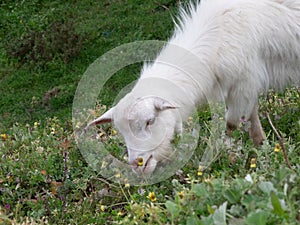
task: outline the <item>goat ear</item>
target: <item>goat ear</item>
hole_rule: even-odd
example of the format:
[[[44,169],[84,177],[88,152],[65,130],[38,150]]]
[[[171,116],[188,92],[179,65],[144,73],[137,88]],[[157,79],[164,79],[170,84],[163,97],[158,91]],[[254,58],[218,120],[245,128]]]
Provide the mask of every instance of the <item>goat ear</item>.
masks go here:
[[[160,110],[173,109],[177,108],[177,107],[173,105],[173,104],[168,101],[158,97],[155,97],[154,100],[154,106],[156,109],[162,111]]]
[[[89,128],[91,126],[99,124],[109,123],[113,121],[113,119],[114,107],[110,109],[101,116],[94,120],[89,123],[88,124],[85,129]]]

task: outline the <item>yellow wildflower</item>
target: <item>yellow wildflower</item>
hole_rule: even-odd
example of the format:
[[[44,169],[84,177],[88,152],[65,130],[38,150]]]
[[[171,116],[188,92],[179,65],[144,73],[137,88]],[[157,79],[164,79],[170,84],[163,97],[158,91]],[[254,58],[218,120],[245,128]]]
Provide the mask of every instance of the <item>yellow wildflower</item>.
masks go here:
[[[280,152],[280,144],[276,144],[274,150],[274,152]]]
[[[155,202],[156,200],[156,196],[154,192],[150,192],[147,197],[151,202]]]
[[[198,174],[197,172],[198,176],[202,176],[203,174],[203,167],[200,165],[198,168]]]
[[[130,184],[129,183],[125,183],[125,188],[129,188],[130,186]]]
[[[105,205],[101,205],[100,208],[101,211],[104,212],[106,208],[106,206]]]
[[[121,211],[120,211],[116,214],[119,216],[123,216],[125,213]]]
[[[256,158],[251,158],[250,163],[250,168],[256,168]]]
[[[113,136],[117,135],[117,131],[115,129],[111,129],[111,135]]]
[[[179,193],[178,191],[178,196],[182,199],[184,197],[184,193],[185,192],[181,191]]]
[[[142,157],[138,157],[137,162],[138,167],[139,166],[143,166],[144,162],[143,163],[143,158]]]
[[[0,134],[0,136],[4,142],[7,138],[7,134],[3,133],[5,134]]]
[[[121,176],[121,174],[120,173],[116,173],[115,176],[116,178],[120,178]]]

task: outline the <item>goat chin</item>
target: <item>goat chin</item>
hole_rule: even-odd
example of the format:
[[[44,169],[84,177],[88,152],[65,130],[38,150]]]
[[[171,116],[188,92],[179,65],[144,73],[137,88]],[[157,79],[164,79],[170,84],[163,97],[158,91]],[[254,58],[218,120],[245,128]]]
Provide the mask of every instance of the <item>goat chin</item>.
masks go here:
[[[174,150],[171,142],[169,139],[165,139],[163,143],[156,147],[158,148],[153,149],[150,151],[137,151],[130,149],[128,149],[128,156],[129,154],[128,161],[130,165],[131,165],[134,172],[138,174],[149,175],[153,173],[158,165],[162,166],[166,166],[170,161],[174,159]],[[141,165],[139,165],[138,160],[136,160],[142,157],[142,161]]]

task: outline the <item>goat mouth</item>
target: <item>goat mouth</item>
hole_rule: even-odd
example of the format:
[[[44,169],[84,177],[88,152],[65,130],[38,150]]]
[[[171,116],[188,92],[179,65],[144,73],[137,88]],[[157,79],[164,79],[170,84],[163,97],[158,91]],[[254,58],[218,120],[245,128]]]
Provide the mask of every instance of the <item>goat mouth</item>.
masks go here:
[[[144,168],[143,166],[143,171],[144,173],[150,161],[153,157],[153,155],[150,155],[150,156],[145,163]]]
[[[150,155],[149,157],[143,165],[136,165],[133,167],[133,171],[137,174],[145,174],[143,175],[150,173],[151,175],[152,171],[152,169],[148,167],[151,165],[151,160],[153,160],[153,155]],[[150,170],[151,172],[149,172]]]

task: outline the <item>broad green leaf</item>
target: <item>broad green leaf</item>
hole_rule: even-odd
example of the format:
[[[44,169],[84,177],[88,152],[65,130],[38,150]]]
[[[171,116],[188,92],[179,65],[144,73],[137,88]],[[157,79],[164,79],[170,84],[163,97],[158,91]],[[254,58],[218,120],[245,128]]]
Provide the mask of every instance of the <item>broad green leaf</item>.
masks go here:
[[[192,189],[193,191],[196,195],[196,196],[201,197],[205,197],[207,194],[207,187],[206,187],[202,184],[195,184]]]
[[[231,215],[235,217],[239,217],[243,212],[244,210],[242,205],[240,204],[235,204],[234,206],[233,204],[227,212]]]
[[[230,218],[228,222],[229,225],[244,225],[245,223],[245,219],[243,218]]]
[[[284,215],[284,210],[283,210],[279,199],[277,195],[272,191],[271,194],[271,201],[273,208],[273,212],[277,215],[281,216]]]
[[[215,225],[226,225],[226,212],[227,202],[225,202],[216,210],[215,211],[213,215],[213,220]]]
[[[203,225],[214,225],[214,221],[211,215],[207,216],[209,217],[201,217],[201,221]]]
[[[247,194],[245,195],[244,195],[241,201],[242,205],[244,205],[248,211],[252,211],[256,209],[256,205],[255,207],[257,199],[256,196],[248,194]]]
[[[270,182],[260,182],[259,185],[258,185],[262,192],[263,191],[265,193],[267,193],[268,195],[272,192],[271,191],[277,192],[277,191],[274,187],[274,185]]]
[[[170,201],[166,201],[165,205],[168,211],[169,211],[173,218],[178,216],[180,211],[180,207],[176,204],[175,203]]]
[[[187,225],[202,225],[203,224],[197,216],[193,215],[189,216],[191,217],[188,217],[186,224]]]
[[[238,190],[234,189],[229,189],[225,191],[223,195],[229,202],[229,203],[234,204],[240,201],[242,194],[242,192]]]
[[[259,209],[254,212],[250,213],[246,219],[246,224],[249,225],[266,225],[267,221],[267,216],[266,212],[263,211]]]

